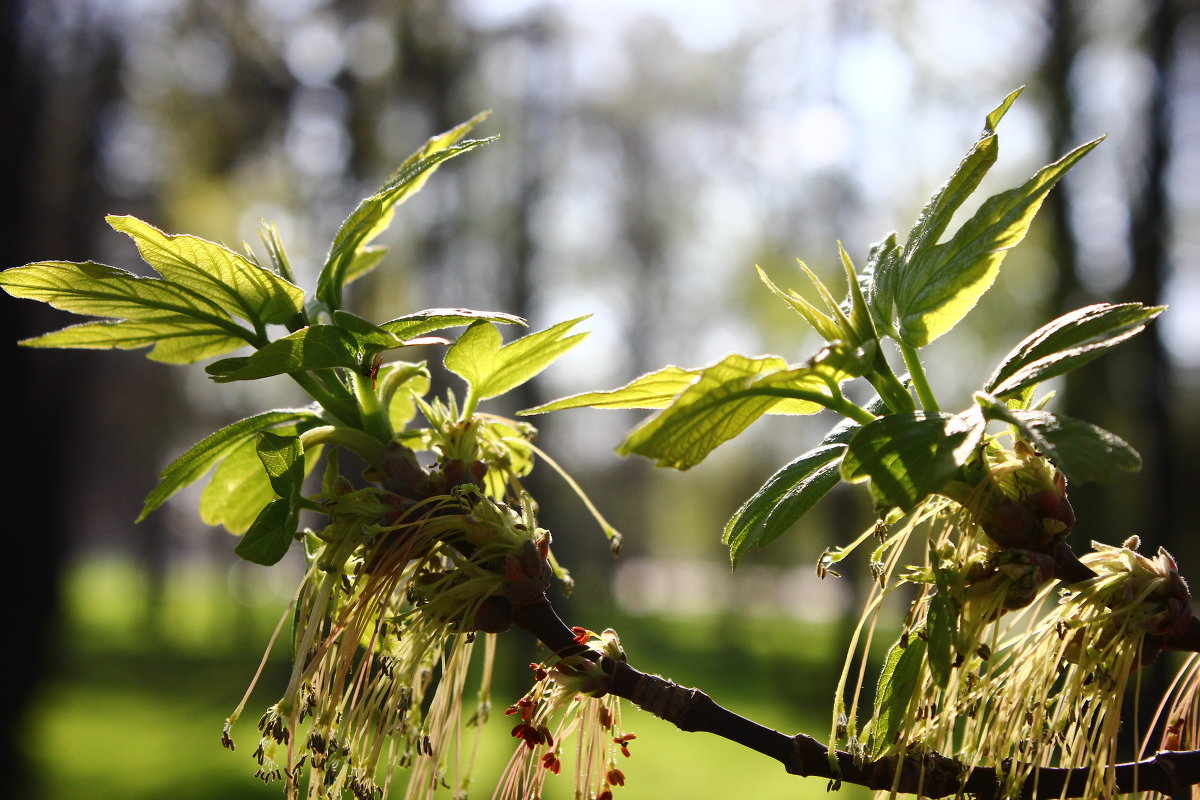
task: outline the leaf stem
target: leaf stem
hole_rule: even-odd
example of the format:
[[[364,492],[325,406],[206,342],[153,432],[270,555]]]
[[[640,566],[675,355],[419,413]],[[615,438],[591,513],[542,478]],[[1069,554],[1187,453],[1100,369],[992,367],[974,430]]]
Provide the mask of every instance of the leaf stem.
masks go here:
[[[343,425],[354,427],[360,419],[358,409],[343,398],[339,397],[324,386],[308,372],[294,372],[289,374],[309,395],[321,405],[323,409]]]
[[[380,467],[386,443],[355,427],[330,425],[313,428],[301,434],[301,441],[306,449],[316,444],[328,444],[343,447],[359,455],[372,466]]]
[[[876,420],[876,416],[845,398],[839,390],[833,389],[831,394],[827,395],[820,392],[800,389],[791,389],[784,387],[757,387],[746,394],[766,395],[814,402],[864,425]]]
[[[883,353],[881,348],[879,348],[871,368],[864,376],[867,380],[876,390],[889,411],[896,413],[902,413],[916,410],[916,404],[909,391],[896,375]]]
[[[353,371],[354,391],[363,428],[370,434],[381,441],[386,442],[390,441],[394,435],[390,421],[380,403],[379,396],[370,378],[363,376],[358,370]]]
[[[930,412],[936,412],[940,409],[929,383],[922,363],[916,349],[902,342],[898,342],[900,349],[918,397],[924,410]]]

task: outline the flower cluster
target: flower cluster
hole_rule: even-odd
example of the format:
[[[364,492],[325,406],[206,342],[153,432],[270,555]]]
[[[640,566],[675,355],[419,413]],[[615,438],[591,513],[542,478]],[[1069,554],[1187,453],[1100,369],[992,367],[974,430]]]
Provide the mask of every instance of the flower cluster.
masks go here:
[[[357,489],[341,472],[335,452],[329,454],[322,494],[316,498],[328,519],[323,527],[305,534],[309,568],[286,619],[294,619],[294,664],[288,686],[260,723],[259,778],[284,781],[289,797],[298,796],[307,771],[307,797],[377,800],[386,796],[396,767],[411,767],[407,796],[427,797],[440,785],[466,790],[473,748],[461,744],[463,691],[479,635],[485,635],[484,671],[489,676],[494,634],[511,627],[513,610],[542,596],[553,577],[549,533],[536,525],[536,507],[517,480],[531,466],[518,428],[476,417],[455,420],[452,409],[434,404],[423,408],[433,427],[419,433],[423,448],[439,457],[433,467],[422,467],[415,452],[398,439],[389,443],[376,463],[364,473],[370,483]],[[486,719],[488,682],[486,676],[473,722]],[[231,727],[245,705],[246,699],[228,721],[222,740],[232,749]]]
[[[535,684],[527,694],[507,709],[505,713],[518,719],[511,734],[522,742],[510,760],[497,796],[509,800],[541,796],[547,776],[560,774],[566,739],[576,736],[575,796],[592,800],[612,800],[614,787],[624,786],[626,778],[616,756],[631,757],[630,744],[637,736],[623,729],[619,699],[607,692],[609,677],[599,662],[599,656],[615,662],[624,658],[617,635],[610,629],[599,634],[575,627],[576,641],[591,652],[559,658],[551,665],[531,663]]]

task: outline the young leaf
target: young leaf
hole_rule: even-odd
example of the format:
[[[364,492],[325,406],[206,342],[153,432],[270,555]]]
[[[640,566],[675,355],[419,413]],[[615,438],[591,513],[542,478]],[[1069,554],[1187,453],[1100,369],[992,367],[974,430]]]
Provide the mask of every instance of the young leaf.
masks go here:
[[[303,447],[300,438],[294,435],[285,436],[267,431],[260,431],[256,438],[256,448],[257,454],[265,470],[272,488],[278,496],[294,506],[299,499],[304,475]]]
[[[515,324],[523,327],[527,326],[526,320],[518,316],[494,311],[481,311],[457,308],[434,308],[413,313],[383,323],[379,327],[401,339],[408,340],[435,331],[457,326],[468,325],[481,320],[504,324]]]
[[[958,608],[951,595],[951,589],[946,570],[941,567],[931,538],[929,542],[937,591],[929,599],[929,608],[926,625],[927,633],[927,658],[931,674],[939,687],[947,687],[955,653],[954,643],[958,626]]]
[[[165,316],[161,319],[115,320],[102,320],[77,324],[20,342],[24,346],[38,348],[97,349],[134,349],[154,345],[147,355],[150,360],[173,364],[186,364],[223,354],[245,345],[245,340],[217,329],[209,322],[177,316]]]
[[[1063,175],[1099,143],[1099,139],[1081,146],[1040,170],[1023,185],[990,197],[947,242],[906,248],[906,261],[895,296],[901,341],[913,347],[924,347],[956,325],[993,283],[1005,253],[1023,239],[1045,196]]]
[[[385,349],[399,347],[406,343],[380,329],[358,333],[337,325],[313,325],[270,343],[248,357],[238,357],[221,360],[207,366],[206,370],[211,378],[217,382],[258,379],[287,373],[340,367],[360,370],[371,356]]]
[[[835,320],[814,306],[794,291],[784,291],[773,282],[762,268],[756,265],[756,269],[760,279],[774,294],[782,299],[806,321],[825,341],[830,342],[843,338],[843,333]],[[809,276],[820,285],[810,271]]]
[[[1023,411],[1012,409],[1002,402],[981,392],[974,395],[985,417],[1006,422],[1012,425],[1020,436],[1059,468],[1070,481],[1107,483],[1125,473],[1138,471],[1142,464],[1141,457],[1134,448],[1113,433],[1081,420],[1038,410]]]
[[[921,673],[920,668],[925,656],[926,642],[914,631],[905,635],[889,650],[878,682],[873,716],[870,731],[872,757],[879,757],[892,745],[897,734],[904,726],[909,706],[916,696],[917,683]]]
[[[253,263],[245,257],[218,244],[189,235],[169,235],[142,221],[130,216],[108,216],[107,220],[113,229],[131,236],[144,260],[167,280],[211,300],[227,312],[240,317],[259,327],[271,323],[285,323],[303,309],[304,291],[278,275]]]
[[[264,506],[277,497],[258,454],[256,437],[248,436],[232,449],[216,468],[200,499],[199,511],[202,521],[210,525],[223,525],[230,533],[239,534],[246,532]],[[312,447],[304,451],[305,474],[312,469],[322,448]],[[273,429],[276,435],[287,437],[299,432],[296,426],[284,425]]]
[[[894,233],[872,250],[868,271],[871,286],[868,295],[877,327],[895,338],[900,337],[894,316],[902,285],[912,281],[906,277],[911,261],[921,252],[934,246],[941,237],[956,211],[975,190],[998,157],[997,125],[1024,89],[1020,88],[1009,94],[986,118],[982,132],[945,185],[934,194],[920,213],[904,244],[900,246]]]
[[[871,480],[871,490],[879,509],[895,507],[907,512],[931,494],[938,492],[970,457],[982,436],[984,427],[982,417],[970,414],[954,416],[921,412],[886,415],[863,426],[851,439],[841,465],[842,478],[851,483]]]
[[[202,493],[199,505],[199,514],[203,522],[209,525],[223,525],[231,534],[244,534],[264,507],[274,499],[276,495],[257,455],[255,438],[246,438],[233,449],[216,468],[208,484]]]
[[[40,262],[0,272],[0,286],[15,297],[42,301],[58,309],[78,314],[123,320],[85,323],[21,342],[24,346],[83,348],[132,348],[161,343],[150,354],[151,358],[172,363],[184,363],[227,352],[255,340],[255,334],[239,325],[213,301],[182,286],[160,279],[139,277],[123,270],[96,263]]]
[[[420,149],[406,160],[377,192],[361,202],[339,228],[317,282],[316,297],[331,310],[341,308],[342,289],[351,276],[358,277],[377,263],[376,255],[362,255],[373,239],[388,227],[396,207],[420,189],[426,180],[442,162],[489,142],[493,139],[460,141],[465,134],[485,117],[486,112],[446,132],[433,137]]]
[[[789,528],[840,481],[839,461],[845,450],[845,445],[825,445],[810,451],[780,469],[749,499],[735,512],[725,527],[722,541],[729,546],[732,565],[735,569],[743,555],[752,547],[765,547]]]
[[[224,427],[195,444],[169,464],[160,475],[160,481],[147,497],[137,519],[138,523],[180,489],[199,479],[216,463],[239,445],[259,432],[285,423],[318,422],[318,418],[308,410],[272,410],[243,419]],[[297,431],[308,426],[298,426]]]
[[[518,412],[522,416],[574,408],[588,407],[606,409],[656,409],[664,407],[696,380],[703,370],[696,369],[684,369],[670,364],[662,369],[641,376],[622,387],[610,390],[581,393]]]
[[[444,362],[447,369],[462,378],[470,385],[472,394],[479,399],[485,399],[502,394],[532,378],[565,352],[580,342],[586,333],[566,335],[569,330],[588,316],[584,316],[560,323],[544,330],[522,337],[502,346],[500,333],[494,325],[486,321],[475,321],[447,351]]]
[[[1097,304],[1078,309],[1060,317],[1028,336],[1011,351],[987,382],[986,391],[999,398],[1016,396],[1045,380],[1070,371],[1097,357],[1110,348],[1140,333],[1148,322],[1165,310],[1165,306],[1146,307],[1139,303]]]
[[[789,413],[814,413],[824,406],[808,397],[829,396],[829,384],[842,374],[830,364],[788,369],[785,360],[776,356],[750,358],[734,354],[702,370],[700,376],[666,407],[630,433],[617,452],[656,459],[658,465],[687,469],[701,462],[715,447],[740,433],[761,415],[786,401]]]
[[[293,541],[297,526],[297,517],[287,500],[277,499],[264,506],[248,529],[245,535],[235,548],[235,553],[247,561],[266,566],[273,565],[282,559]]]

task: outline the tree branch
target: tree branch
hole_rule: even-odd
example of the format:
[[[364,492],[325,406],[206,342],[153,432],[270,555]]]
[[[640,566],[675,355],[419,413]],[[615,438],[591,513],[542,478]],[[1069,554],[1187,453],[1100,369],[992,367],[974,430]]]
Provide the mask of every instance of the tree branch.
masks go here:
[[[996,768],[978,767],[969,770],[964,764],[931,751],[924,755],[890,756],[874,760],[860,759],[845,751],[836,751],[831,760],[828,748],[806,733],[790,736],[763,726],[722,707],[702,691],[678,685],[662,677],[645,674],[625,662],[608,659],[581,645],[544,595],[533,602],[514,609],[514,622],[535,636],[559,656],[580,655],[597,661],[611,677],[610,692],[688,732],[702,731],[715,734],[778,760],[791,775],[823,777],[879,790],[892,790],[934,799],[970,793],[980,800],[998,800],[1005,796],[1001,773]],[[1144,761],[1117,765],[1111,769],[1117,792],[1155,791],[1172,798],[1188,797],[1191,785],[1200,784],[1200,751],[1163,751]],[[1024,799],[1084,796],[1089,768],[1040,768],[1026,783],[1020,797]]]

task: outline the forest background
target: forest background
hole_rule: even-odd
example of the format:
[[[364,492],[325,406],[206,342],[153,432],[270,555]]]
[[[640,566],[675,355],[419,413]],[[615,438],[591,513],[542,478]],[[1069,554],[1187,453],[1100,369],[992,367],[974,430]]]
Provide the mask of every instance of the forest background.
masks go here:
[[[988,298],[933,360],[931,379],[965,399],[981,377],[962,365],[993,363],[1026,332],[1068,309],[1099,300],[1171,304],[1152,330],[1060,386],[1063,408],[1120,434],[1144,454],[1144,470],[1114,486],[1073,490],[1080,536],[1116,543],[1132,532],[1178,555],[1185,576],[1200,568],[1188,499],[1200,476],[1200,10],[1183,0],[856,0],[693,2],[482,0],[244,0],[14,0],[0,7],[0,86],[7,115],[0,127],[0,170],[11,206],[0,219],[0,266],[51,258],[139,267],[133,247],[103,226],[104,213],[132,213],[161,227],[240,245],[265,218],[276,221],[298,267],[316,270],[324,243],[351,207],[427,136],[491,107],[483,132],[501,141],[448,167],[396,220],[388,263],[352,299],[364,317],[445,304],[502,310],[528,317],[534,328],[590,311],[590,339],[511,402],[522,408],[574,391],[617,385],[665,362],[695,367],[733,350],[806,356],[814,345],[753,275],[755,262],[784,277],[796,256],[837,282],[836,239],[858,260],[889,230],[905,228],[972,139],[981,115],[1018,84],[1030,87],[1006,120],[1002,157],[982,194],[1013,184],[1068,147],[1106,132],[1109,140],[1066,178]],[[0,689],[0,768],[18,797],[276,797],[279,791],[252,782],[253,761],[220,750],[218,734],[294,584],[234,558],[227,534],[195,521],[193,495],[136,527],[132,522],[160,467],[207,431],[256,408],[293,402],[287,384],[253,384],[254,397],[214,392],[197,370],[172,369],[121,353],[20,352],[13,342],[63,323],[53,311],[2,297],[8,463],[9,663],[18,673]],[[766,420],[684,476],[611,454],[633,416],[579,410],[538,419],[544,445],[572,471],[626,538],[619,561],[554,475],[537,480],[544,521],[580,584],[569,606],[573,624],[616,628],[640,665],[711,692],[721,703],[788,732],[824,728],[837,662],[865,575],[818,582],[813,566],[823,547],[850,539],[869,519],[861,498],[832,494],[794,534],[731,574],[718,533],[736,505],[825,424]],[[669,788],[775,797],[822,792],[824,781],[799,782],[746,750],[630,715],[639,744],[623,797],[658,797]],[[532,640],[508,634],[497,704],[520,695]],[[479,779],[496,775],[512,740],[499,730]]]

